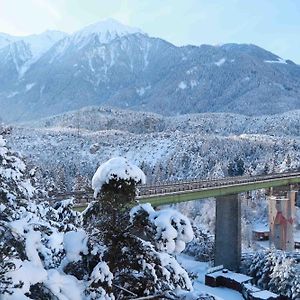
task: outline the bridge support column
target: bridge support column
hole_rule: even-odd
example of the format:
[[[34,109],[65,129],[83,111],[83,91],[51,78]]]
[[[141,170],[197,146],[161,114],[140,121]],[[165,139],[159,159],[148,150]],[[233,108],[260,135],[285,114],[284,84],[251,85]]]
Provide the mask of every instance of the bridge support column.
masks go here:
[[[297,193],[296,191],[290,191],[287,193],[287,197],[269,197],[269,218],[271,233],[271,239],[274,244],[275,248],[286,251],[294,251],[294,239],[293,228],[295,217],[295,204]]]
[[[222,265],[227,268],[233,271],[238,271],[240,265],[241,255],[241,207],[240,200],[238,194],[233,195],[218,197],[216,199],[216,210],[215,245],[215,255],[214,260],[215,266]]]

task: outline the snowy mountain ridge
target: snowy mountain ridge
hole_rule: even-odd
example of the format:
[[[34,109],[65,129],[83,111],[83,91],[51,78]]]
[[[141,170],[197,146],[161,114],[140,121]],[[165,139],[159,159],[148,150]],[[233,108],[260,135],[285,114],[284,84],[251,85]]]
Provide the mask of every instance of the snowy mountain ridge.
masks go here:
[[[2,48],[16,41],[18,38],[5,33],[0,33],[0,48]]]
[[[220,112],[243,114],[251,116],[273,114],[300,109],[300,66],[295,64],[257,46],[249,44],[227,44],[220,46],[203,45],[178,47],[161,39],[150,37],[138,29],[129,27],[112,20],[107,20],[89,26],[70,35],[60,38],[59,34],[51,34],[54,38],[48,41],[47,34],[42,38],[49,42],[46,51],[39,55],[33,55],[33,53],[41,53],[38,43],[32,38],[31,44],[25,40],[12,43],[0,49],[0,103],[1,109],[0,116],[3,120],[16,122],[41,118],[89,106],[108,106],[141,111],[155,112],[170,116],[193,113]],[[22,42],[22,47],[15,45]]]
[[[92,36],[90,35],[96,36],[98,37],[100,42],[103,43],[107,43],[111,42],[114,38],[120,37],[131,34],[138,33],[144,33],[140,29],[124,25],[117,21],[111,18],[109,18],[102,21],[89,25],[71,35],[75,38],[79,40],[85,37]]]
[[[18,79],[22,79],[23,76],[33,63],[34,63],[46,52],[58,41],[65,37],[68,34],[58,31],[48,30],[40,34],[36,34],[25,36],[13,36],[1,33],[0,34],[0,53],[3,51],[6,55],[6,62],[13,62],[18,75]],[[7,73],[4,75],[7,76]]]
[[[67,34],[63,32],[59,31],[52,30],[48,30],[40,34],[29,35],[29,36],[22,38],[22,40],[29,44],[33,56],[37,56],[42,54],[46,52],[49,49],[58,41],[67,36]]]
[[[28,45],[31,50],[33,56],[36,56],[41,54],[45,52],[46,51],[58,41],[67,36],[67,34],[63,32],[54,30],[48,30],[39,34],[34,34],[26,36],[14,36],[4,33],[0,33],[0,49],[5,47],[10,44],[12,44],[16,42],[21,41],[25,42],[25,44],[29,44]]]
[[[190,114],[169,117],[154,113],[125,110],[108,107],[98,107],[86,107],[77,111],[72,111],[62,114],[34,121],[24,122],[23,126],[33,128],[56,128],[60,130],[66,129],[93,132],[104,130],[117,130],[140,134],[144,133],[166,132],[166,133],[178,131],[188,133],[201,133],[205,135],[214,134],[223,136],[236,135],[243,137],[251,135],[257,135],[257,138],[262,135],[275,136],[277,137],[282,136],[299,137],[300,133],[300,110],[291,111],[274,115],[254,116],[247,116],[239,114],[221,113],[212,113]]]

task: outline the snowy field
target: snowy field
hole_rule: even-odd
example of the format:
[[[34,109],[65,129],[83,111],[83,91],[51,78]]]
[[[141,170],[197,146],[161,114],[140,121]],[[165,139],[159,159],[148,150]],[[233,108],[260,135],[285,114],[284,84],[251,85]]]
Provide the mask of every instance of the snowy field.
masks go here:
[[[204,284],[205,280],[205,275],[210,266],[206,263],[197,261],[193,258],[187,255],[182,254],[177,256],[177,259],[187,271],[196,275],[196,277],[193,282],[193,286],[195,291],[191,294],[197,295],[195,294],[202,292],[206,292],[216,297],[216,299],[233,300],[240,300],[244,299],[240,293],[236,291],[227,288],[219,287],[209,287]]]

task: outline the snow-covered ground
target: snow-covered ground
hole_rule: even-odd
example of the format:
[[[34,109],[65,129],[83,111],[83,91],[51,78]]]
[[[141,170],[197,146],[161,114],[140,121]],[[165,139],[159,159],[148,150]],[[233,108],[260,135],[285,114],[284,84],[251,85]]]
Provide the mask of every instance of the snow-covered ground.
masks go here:
[[[14,215],[15,220],[7,224],[11,230],[25,236],[26,254],[29,262],[28,263],[21,259],[17,261],[21,267],[16,271],[14,270],[10,271],[11,277],[15,283],[21,278],[17,277],[22,273],[22,279],[27,280],[23,292],[29,291],[30,285],[42,281],[48,288],[52,287],[52,280],[56,280],[61,277],[56,269],[44,262],[49,260],[51,264],[52,256],[47,252],[54,254],[50,240],[55,240],[54,244],[62,243],[65,251],[63,255],[67,256],[62,260],[60,265],[64,268],[66,262],[78,261],[82,255],[87,255],[88,248],[85,242],[86,236],[84,232],[79,230],[77,232],[73,230],[66,232],[63,239],[59,238],[50,239],[44,246],[41,244],[46,238],[42,238],[40,231],[33,230],[30,226],[38,224],[38,220],[32,219],[33,224],[24,218],[20,220],[20,216]],[[164,251],[163,258],[168,257],[166,253],[180,253],[185,247],[185,243],[190,242],[193,236],[191,226],[189,220],[173,210],[160,210],[156,212],[151,208],[143,209],[148,213],[149,220],[153,223],[158,235],[163,237],[163,243],[157,242],[156,246],[159,251]],[[208,264],[195,261],[195,259],[185,255],[179,255],[178,259],[184,267],[191,273],[195,274],[193,285],[195,290],[189,294],[187,299],[193,299],[204,292],[214,295],[218,299],[242,299],[242,297],[238,292],[224,288],[215,288],[204,286],[204,277],[208,268]],[[144,181],[145,177],[144,173],[137,167],[130,164],[123,158],[118,158],[104,163],[97,171],[94,178],[94,189],[100,190],[103,184],[114,175],[118,178],[127,179],[131,178],[137,181]],[[24,189],[22,184],[23,180],[23,172],[30,174],[20,158],[12,156],[6,147],[4,139],[0,137],[0,152],[7,161],[12,163],[11,169],[17,174],[14,179],[21,188],[19,192],[25,194],[29,193],[28,189]],[[184,270],[177,264],[175,269],[188,278],[186,287],[190,289],[192,285],[190,280]],[[0,171],[6,176],[13,174],[12,172],[7,173],[8,167],[5,162],[3,167]],[[261,213],[265,208],[265,204],[258,206],[254,208]],[[26,215],[34,216],[31,205]],[[261,223],[254,223],[254,228],[261,229]],[[251,214],[244,207],[244,211],[251,217],[260,215]],[[74,291],[77,284],[73,279],[71,286]],[[33,275],[39,274],[39,271],[41,275],[37,277],[28,276],[24,277],[27,273]],[[0,207],[2,214],[5,210],[6,206],[2,204]],[[38,250],[43,248],[42,257],[39,256]],[[80,295],[84,290],[79,290],[77,299],[80,299]],[[70,279],[68,274],[64,275],[64,280]],[[91,274],[97,273],[99,268],[97,267]],[[32,272],[33,267],[38,267],[39,269]],[[53,231],[57,232],[57,228],[53,228],[49,225]],[[23,224],[27,224],[29,229],[25,228]],[[137,211],[131,214],[132,219]],[[53,210],[49,206],[47,210]],[[57,222],[59,227],[61,222]],[[65,296],[60,293],[59,296]],[[9,187],[9,183],[5,184]],[[35,210],[39,210],[36,206]],[[250,201],[249,196],[247,201]],[[74,212],[70,214],[73,216]]]
[[[194,290],[193,295],[197,295],[198,293],[205,292],[210,294],[214,296],[218,299],[231,300],[240,300],[244,299],[240,293],[236,291],[227,288],[219,287],[209,287],[204,284],[205,280],[205,275],[210,266],[209,267],[208,263],[196,261],[195,259],[187,255],[182,254],[177,256],[177,259],[187,271],[196,275],[193,284]]]

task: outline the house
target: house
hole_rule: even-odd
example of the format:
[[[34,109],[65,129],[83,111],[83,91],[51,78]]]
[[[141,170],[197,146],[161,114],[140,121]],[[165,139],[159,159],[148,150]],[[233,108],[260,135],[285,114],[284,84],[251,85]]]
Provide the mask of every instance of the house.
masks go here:
[[[252,230],[252,234],[253,240],[260,241],[265,240],[269,240],[270,232],[269,226],[267,226],[264,224],[256,224],[253,228]]]
[[[295,249],[300,249],[300,233],[296,234],[294,236],[294,245]]]

